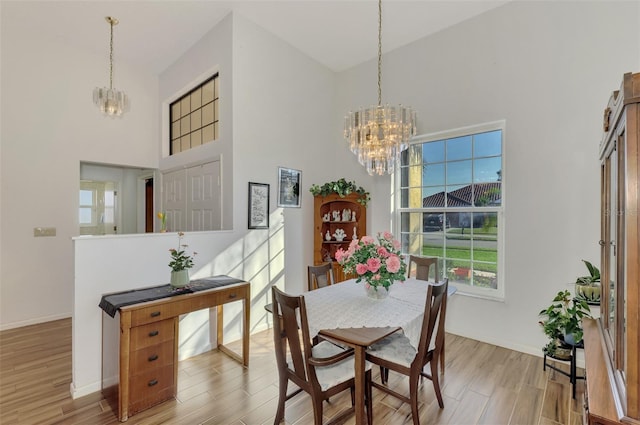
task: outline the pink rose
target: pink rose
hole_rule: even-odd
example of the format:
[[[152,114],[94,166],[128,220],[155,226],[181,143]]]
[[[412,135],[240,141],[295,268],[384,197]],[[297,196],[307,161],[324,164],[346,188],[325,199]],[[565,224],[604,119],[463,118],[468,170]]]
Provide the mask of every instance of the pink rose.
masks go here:
[[[367,260],[367,264],[366,266],[371,273],[376,273],[380,268],[381,267],[381,263],[380,259],[376,258],[370,258]]]
[[[371,236],[363,236],[361,240],[363,244],[368,245],[366,244],[371,244],[375,243],[375,239]]]
[[[358,275],[362,275],[368,271],[368,268],[366,264],[357,264],[356,267],[356,272]]]
[[[379,281],[381,279],[381,275],[379,274],[375,274],[377,275],[374,275],[372,279],[376,281]]]
[[[385,258],[389,256],[389,252],[388,251],[385,247],[381,246],[380,245],[377,249],[377,252],[378,256]]]
[[[393,239],[393,235],[390,232],[386,231],[383,233],[383,237],[388,240],[392,240]]]
[[[401,264],[399,257],[395,255],[391,255],[391,256],[387,258],[385,262],[387,269],[390,273],[396,273],[400,270]]]
[[[401,247],[401,243],[397,240],[393,240],[392,242],[393,246],[396,250],[400,250]]]

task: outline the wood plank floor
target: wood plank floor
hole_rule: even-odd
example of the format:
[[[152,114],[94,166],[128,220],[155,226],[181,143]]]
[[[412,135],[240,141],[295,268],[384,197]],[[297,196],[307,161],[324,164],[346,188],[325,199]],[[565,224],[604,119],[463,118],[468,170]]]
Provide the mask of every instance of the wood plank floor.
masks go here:
[[[446,371],[441,381],[445,406],[444,410],[438,407],[430,381],[425,380],[421,388],[421,424],[492,425],[575,425],[583,423],[580,411],[584,382],[578,381],[576,401],[571,399],[571,388],[567,377],[552,371],[543,372],[540,358],[453,335],[447,335]],[[0,332],[0,425],[71,424],[105,425],[118,423],[105,400],[97,393],[74,400],[69,395],[71,376],[71,319],[67,319]],[[277,377],[271,331],[264,331],[251,337],[250,367],[246,369],[222,353],[214,351],[180,362],[177,399],[169,401],[131,417],[126,423],[150,425],[164,424],[249,425],[272,424],[277,404]],[[385,425],[412,424],[409,406],[374,389],[374,424]],[[300,394],[288,402],[285,416],[286,424],[312,424],[311,404],[307,395]],[[332,417],[350,402],[346,394],[325,403],[325,417]],[[390,384],[406,394],[406,379],[391,372]],[[355,423],[352,416],[345,423]]]

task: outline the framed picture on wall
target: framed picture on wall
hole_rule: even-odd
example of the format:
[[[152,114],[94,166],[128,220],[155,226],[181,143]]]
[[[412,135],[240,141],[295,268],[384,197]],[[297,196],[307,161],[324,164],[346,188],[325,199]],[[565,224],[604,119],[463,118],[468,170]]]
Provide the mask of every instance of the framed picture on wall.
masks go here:
[[[301,206],[300,201],[301,171],[299,170],[281,167],[278,167],[278,207],[295,207],[299,208]]]
[[[269,192],[270,188],[268,184],[249,182],[248,185],[248,229],[269,229]]]

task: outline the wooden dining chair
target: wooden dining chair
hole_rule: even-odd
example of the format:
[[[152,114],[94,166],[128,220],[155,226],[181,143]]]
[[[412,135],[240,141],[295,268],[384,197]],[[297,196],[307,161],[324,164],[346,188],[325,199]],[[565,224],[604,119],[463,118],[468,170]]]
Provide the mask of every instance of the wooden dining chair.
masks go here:
[[[308,266],[308,289],[309,291],[330,285],[334,284],[335,282],[332,263],[328,262],[321,265],[315,266]]]
[[[444,325],[446,313],[446,303],[448,284],[446,277],[441,283],[428,285],[426,300],[421,333],[417,349],[411,345],[409,339],[401,332],[397,332],[378,342],[369,347],[366,352],[366,358],[369,362],[379,365],[381,369],[381,383],[372,382],[373,386],[411,405],[413,424],[419,425],[418,406],[418,386],[421,376],[428,378],[432,381],[437,400],[440,408],[444,407],[439,381],[438,368],[438,359],[444,339]],[[389,369],[409,377],[409,398],[395,391],[387,386]],[[430,373],[426,373],[422,370],[428,363],[430,367]],[[432,349],[429,348],[432,338],[435,338],[435,343]]]
[[[438,258],[434,257],[426,257],[410,255],[409,258],[409,262],[407,270],[407,277],[411,277],[412,266],[415,265],[416,273],[416,279],[421,280],[428,280],[430,272],[431,266],[434,266],[434,277],[433,281],[438,281],[439,277],[438,268]]]
[[[280,424],[284,420],[285,402],[302,391],[310,395],[313,407],[314,425],[322,425],[323,402],[347,389],[351,390],[351,407],[332,418],[328,424],[341,423],[348,416],[354,413],[355,376],[354,353],[353,349],[345,349],[324,340],[313,346],[309,331],[304,296],[291,296],[272,286],[273,303],[274,343],[279,379],[279,399],[274,425]],[[366,396],[365,403],[369,425],[371,425],[371,369],[369,365],[365,377],[366,387],[364,392]],[[298,388],[290,394],[286,394],[289,381],[293,382]]]
[[[438,281],[439,277],[438,268],[438,257],[426,257],[410,255],[409,260],[409,266],[407,269],[407,277],[410,277],[412,267],[415,263],[416,273],[416,279],[428,281],[431,267],[434,266],[434,277],[433,281]],[[445,345],[443,341],[440,357],[440,368],[442,373],[444,373],[445,365]]]

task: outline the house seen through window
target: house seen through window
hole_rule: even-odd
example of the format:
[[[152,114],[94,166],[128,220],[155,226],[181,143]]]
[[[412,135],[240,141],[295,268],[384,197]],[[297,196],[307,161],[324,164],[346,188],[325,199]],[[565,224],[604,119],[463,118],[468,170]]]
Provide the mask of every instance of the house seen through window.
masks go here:
[[[502,298],[504,291],[502,280],[502,225],[504,210],[503,145],[504,121],[459,130],[417,137],[402,155],[399,176],[397,220],[403,253],[438,258],[440,274],[438,280],[445,277],[461,291],[491,297]]]

